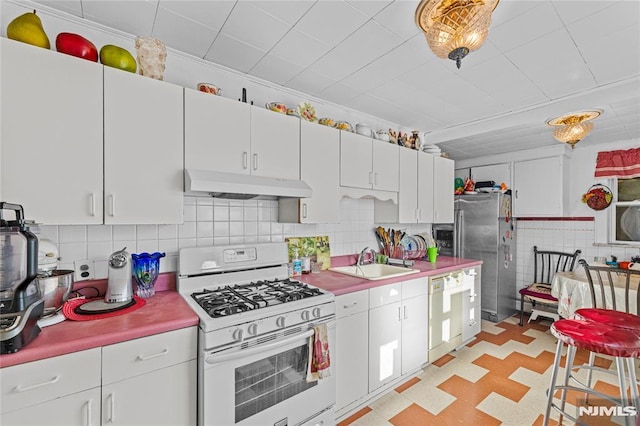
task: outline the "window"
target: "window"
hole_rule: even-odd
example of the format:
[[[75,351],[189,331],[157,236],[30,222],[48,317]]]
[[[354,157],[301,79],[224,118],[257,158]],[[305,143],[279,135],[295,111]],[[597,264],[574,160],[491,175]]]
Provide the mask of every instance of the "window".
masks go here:
[[[640,244],[640,177],[628,179],[613,179],[614,187],[614,199],[611,206],[613,209],[611,215],[611,230],[612,242],[626,244],[631,244],[636,245]]]

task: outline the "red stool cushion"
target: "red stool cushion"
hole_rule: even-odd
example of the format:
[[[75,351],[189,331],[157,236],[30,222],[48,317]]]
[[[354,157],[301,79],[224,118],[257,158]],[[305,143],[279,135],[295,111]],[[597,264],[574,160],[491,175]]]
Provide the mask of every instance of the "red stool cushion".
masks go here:
[[[551,333],[563,342],[570,345],[593,352],[617,357],[636,358],[640,357],[640,332],[619,328],[604,324],[595,322],[575,319],[564,319],[554,322],[551,326]]]
[[[601,323],[615,327],[632,330],[640,331],[640,316],[620,311],[607,309],[593,308],[582,308],[575,311],[575,318],[585,320]]]

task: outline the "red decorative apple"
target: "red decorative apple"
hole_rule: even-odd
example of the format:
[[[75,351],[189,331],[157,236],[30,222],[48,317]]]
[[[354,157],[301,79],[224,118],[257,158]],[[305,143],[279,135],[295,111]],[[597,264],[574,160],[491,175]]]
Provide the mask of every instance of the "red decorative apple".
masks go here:
[[[58,34],[56,38],[56,51],[95,62],[98,60],[98,52],[96,46],[91,42],[85,38],[77,34],[64,32]]]

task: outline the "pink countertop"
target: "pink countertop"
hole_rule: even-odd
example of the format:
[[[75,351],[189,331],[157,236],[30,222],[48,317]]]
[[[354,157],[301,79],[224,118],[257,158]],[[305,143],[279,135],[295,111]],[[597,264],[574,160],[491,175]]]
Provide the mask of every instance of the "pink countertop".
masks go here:
[[[43,328],[39,335],[30,343],[16,353],[0,355],[0,368],[6,367],[79,351],[108,345],[156,334],[197,325],[199,320],[197,316],[175,289],[175,274],[162,274],[156,285],[156,294],[146,300],[146,304],[137,310],[122,315],[109,318],[87,321],[76,321],[66,320],[60,323]],[[106,283],[105,279],[78,283],[74,289],[90,286],[103,289]],[[92,293],[86,292],[87,297],[94,297]]]
[[[337,296],[358,291],[402,281],[423,277],[431,276],[475,266],[482,264],[482,261],[442,256],[438,256],[436,264],[425,261],[415,261],[415,266],[411,269],[420,269],[419,273],[380,280],[368,280],[326,270],[316,274],[307,274],[295,277],[298,280],[331,292]],[[357,258],[354,254],[347,256],[339,256],[331,258],[331,267],[342,266],[355,264]]]

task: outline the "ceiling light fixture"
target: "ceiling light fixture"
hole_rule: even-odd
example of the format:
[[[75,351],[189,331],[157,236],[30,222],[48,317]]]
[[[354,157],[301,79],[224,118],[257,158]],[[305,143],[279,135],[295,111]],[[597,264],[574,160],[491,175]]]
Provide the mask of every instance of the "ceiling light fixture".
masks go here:
[[[492,13],[500,0],[422,0],[417,7],[415,14],[416,25],[422,30],[431,49],[437,56],[444,59],[448,58],[456,62],[457,68],[461,68],[461,61],[469,52],[477,49],[482,45],[488,34]]]
[[[557,127],[553,130],[553,135],[556,140],[569,144],[573,150],[577,143],[589,134],[595,126],[589,121],[601,115],[602,110],[590,110],[588,111],[575,112],[547,120],[546,124]]]

